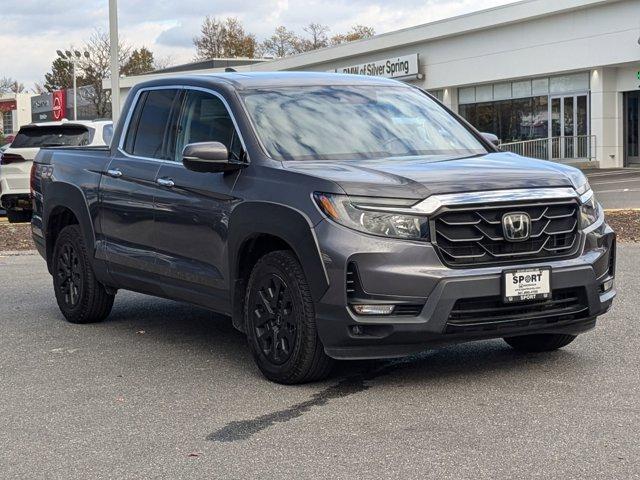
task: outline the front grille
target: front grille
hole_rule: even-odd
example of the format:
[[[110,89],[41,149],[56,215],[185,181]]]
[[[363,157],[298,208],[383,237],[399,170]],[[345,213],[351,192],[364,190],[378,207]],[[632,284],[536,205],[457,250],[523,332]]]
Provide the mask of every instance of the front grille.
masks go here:
[[[543,325],[584,318],[588,315],[588,303],[584,288],[574,288],[570,289],[561,289],[553,291],[551,298],[543,301],[511,304],[503,303],[501,296],[483,297],[458,299],[450,313],[447,324],[446,333],[467,333]]]
[[[569,256],[575,254],[579,246],[578,229],[578,221],[579,207],[574,200],[554,203],[540,203],[515,204],[470,208],[451,208],[434,217],[432,224],[432,237],[443,262],[449,266],[456,267],[511,263]],[[507,241],[504,237],[502,226],[502,218],[506,213],[526,212],[532,220],[529,240],[518,242]]]

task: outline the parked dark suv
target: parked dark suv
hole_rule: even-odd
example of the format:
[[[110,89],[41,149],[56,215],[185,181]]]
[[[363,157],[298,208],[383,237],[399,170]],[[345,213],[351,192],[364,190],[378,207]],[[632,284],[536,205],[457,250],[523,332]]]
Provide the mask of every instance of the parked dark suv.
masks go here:
[[[45,149],[38,155],[32,177],[34,213],[32,224],[34,239],[51,272],[58,305],[69,322],[82,323],[102,320],[109,314],[118,288],[190,302],[231,316],[234,326],[247,334],[249,346],[261,371],[271,380],[288,384],[320,379],[329,372],[333,359],[398,358],[437,345],[500,337],[517,349],[534,352],[561,348],[595,325],[596,317],[609,309],[614,296],[615,238],[583,174],[575,168],[500,152],[476,130],[422,90],[391,80],[335,74],[297,73],[249,74],[232,73],[165,78],[138,85],[131,90],[110,148]]]

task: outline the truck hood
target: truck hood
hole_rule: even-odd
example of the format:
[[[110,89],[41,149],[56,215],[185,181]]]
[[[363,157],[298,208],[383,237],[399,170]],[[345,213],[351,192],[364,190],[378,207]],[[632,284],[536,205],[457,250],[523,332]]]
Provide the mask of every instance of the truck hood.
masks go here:
[[[291,161],[283,162],[286,169],[331,181],[343,189],[348,195],[422,199],[432,195],[437,194],[520,188],[555,187],[579,187],[587,180],[579,169],[556,163],[532,159],[505,152],[501,152],[466,158],[453,159],[440,156],[393,158],[370,160],[338,161]]]

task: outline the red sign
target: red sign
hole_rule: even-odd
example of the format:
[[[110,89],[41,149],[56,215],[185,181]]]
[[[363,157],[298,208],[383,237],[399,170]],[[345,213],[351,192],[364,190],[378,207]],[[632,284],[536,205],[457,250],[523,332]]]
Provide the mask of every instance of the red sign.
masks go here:
[[[16,100],[11,100],[7,101],[1,101],[0,104],[0,112],[7,112],[13,110],[17,108]]]
[[[63,119],[66,115],[66,105],[65,90],[60,90],[52,92],[52,106],[53,120],[58,121]]]

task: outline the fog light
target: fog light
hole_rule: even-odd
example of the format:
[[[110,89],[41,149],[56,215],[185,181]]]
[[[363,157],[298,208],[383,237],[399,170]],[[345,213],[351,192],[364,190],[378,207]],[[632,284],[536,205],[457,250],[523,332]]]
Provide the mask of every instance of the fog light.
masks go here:
[[[612,289],[614,283],[614,279],[612,278],[608,280],[604,282],[603,281],[601,288],[603,292],[606,292]]]
[[[394,311],[395,305],[353,305],[353,309],[357,314],[362,315],[390,315]]]

